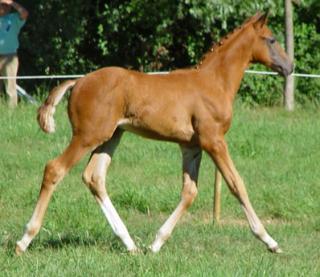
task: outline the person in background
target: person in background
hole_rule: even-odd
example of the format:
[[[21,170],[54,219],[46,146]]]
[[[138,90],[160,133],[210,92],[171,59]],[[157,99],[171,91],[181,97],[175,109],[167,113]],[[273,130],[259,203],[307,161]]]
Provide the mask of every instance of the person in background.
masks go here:
[[[19,62],[18,60],[17,51],[19,46],[19,42],[18,38],[20,30],[25,23],[28,16],[28,11],[22,6],[16,2],[9,0],[0,0],[0,76],[17,76]],[[18,99],[16,85],[16,79],[6,79],[2,81],[5,85],[6,92],[9,97],[9,107],[17,107]],[[12,9],[14,12],[10,13]],[[3,87],[2,83],[0,88]]]

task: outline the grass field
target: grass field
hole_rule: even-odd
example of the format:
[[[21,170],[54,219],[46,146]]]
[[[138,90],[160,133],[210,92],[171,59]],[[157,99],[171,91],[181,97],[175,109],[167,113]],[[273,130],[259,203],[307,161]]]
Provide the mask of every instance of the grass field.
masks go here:
[[[14,255],[15,242],[20,238],[36,202],[45,163],[59,154],[67,144],[71,135],[64,104],[56,112],[57,131],[52,136],[42,133],[36,123],[36,107],[23,104],[14,111],[9,111],[4,104],[0,105],[0,276],[303,276],[320,276],[320,166],[320,111],[315,109],[301,109],[289,114],[279,108],[261,109],[246,109],[240,105],[236,105],[232,127],[227,137],[231,154],[239,171],[245,182],[254,208],[271,234],[279,243],[284,252],[280,255],[271,254],[250,232],[239,205],[224,185],[222,193],[222,222],[220,226],[212,224],[213,166],[207,155],[203,157],[199,181],[199,194],[194,204],[178,224],[172,236],[158,254],[146,253],[133,256],[126,253],[124,246],[113,234],[97,204],[82,182],[81,175],[88,157],[75,167],[59,186],[52,199],[42,229],[26,253],[19,258]],[[178,146],[170,143],[158,142],[143,139],[127,133],[121,142],[109,171],[107,182],[109,194],[135,241],[144,251],[153,240],[158,229],[179,201],[181,185],[181,158]]]

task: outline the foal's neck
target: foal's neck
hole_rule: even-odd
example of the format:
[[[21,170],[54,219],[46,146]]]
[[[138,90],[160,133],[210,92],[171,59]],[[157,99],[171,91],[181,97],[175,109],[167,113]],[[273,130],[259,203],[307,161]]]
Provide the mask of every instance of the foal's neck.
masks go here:
[[[198,69],[208,73],[211,75],[214,82],[220,82],[225,91],[231,98],[233,100],[239,88],[246,69],[249,65],[252,59],[252,47],[254,40],[254,33],[250,29],[244,30],[241,30],[213,52],[208,54]]]

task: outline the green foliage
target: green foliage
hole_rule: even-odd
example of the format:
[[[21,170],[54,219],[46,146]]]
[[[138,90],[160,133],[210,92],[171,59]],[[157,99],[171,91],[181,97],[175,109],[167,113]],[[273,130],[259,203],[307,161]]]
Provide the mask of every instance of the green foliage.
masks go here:
[[[276,1],[266,1],[263,5],[258,1],[217,1],[197,0],[171,1],[167,0],[153,1],[132,0],[134,1],[114,2],[104,5],[99,15],[100,23],[98,27],[99,42],[98,46],[103,56],[107,58],[108,63],[123,65],[146,71],[151,70],[169,70],[173,68],[187,66],[195,64],[207,49],[222,36],[243,22],[243,20],[252,15],[258,10],[263,10],[274,6]]]
[[[281,103],[283,87],[284,83],[283,78],[276,76],[265,75],[251,74],[246,74],[240,88],[239,94],[242,100],[246,105],[251,106],[261,105],[268,106],[272,106],[277,105],[277,106]],[[266,68],[260,65],[256,65],[249,68],[255,70],[266,71]]]
[[[239,25],[247,18],[259,11],[271,11],[269,23],[278,40],[284,44],[284,4],[282,0],[269,0],[265,1],[251,0],[151,0],[93,1],[73,0],[69,1],[51,0],[44,1],[31,0],[24,4],[30,12],[30,17],[21,34],[21,63],[20,74],[28,75],[49,74],[82,74],[104,66],[117,65],[144,71],[168,70],[195,65],[211,45]],[[319,73],[320,55],[318,50],[320,31],[320,6],[318,0],[303,0],[301,6],[294,6],[294,16],[296,64],[296,71],[307,73]],[[283,80],[277,77],[255,76],[248,75],[243,82],[240,93],[242,100],[249,105],[265,105],[269,106],[282,103]],[[300,103],[311,102],[319,103],[319,79],[315,80],[296,78],[296,98]],[[31,88],[39,85],[39,80],[21,82],[25,88]],[[52,80],[44,84],[52,87]]]
[[[319,69],[320,53],[319,49],[320,41],[320,34],[316,30],[316,25],[303,23],[296,27],[295,38],[296,43],[295,52],[296,66],[295,71],[303,73],[319,74]],[[300,103],[309,102],[315,102],[320,105],[320,79],[318,78],[314,79],[296,78],[296,94]]]
[[[87,29],[89,18],[82,16],[88,13],[89,9],[87,5],[83,5],[83,1],[79,0],[64,1],[44,1],[34,0],[25,5],[30,12],[30,16],[26,25],[21,34],[21,55],[22,63],[25,64],[29,74],[64,74],[80,70],[84,70],[90,66],[90,62],[86,60],[81,52],[82,48],[86,45]],[[21,70],[25,71],[25,66]]]

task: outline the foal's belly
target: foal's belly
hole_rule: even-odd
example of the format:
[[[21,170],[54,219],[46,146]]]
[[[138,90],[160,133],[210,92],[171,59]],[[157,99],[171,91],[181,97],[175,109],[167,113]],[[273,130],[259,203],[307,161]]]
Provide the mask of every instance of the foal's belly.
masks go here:
[[[159,140],[179,142],[190,142],[195,134],[192,124],[176,124],[178,123],[168,124],[163,122],[151,124],[150,123],[142,122],[136,119],[122,119],[118,121],[118,127],[122,129],[136,134],[146,138]]]

